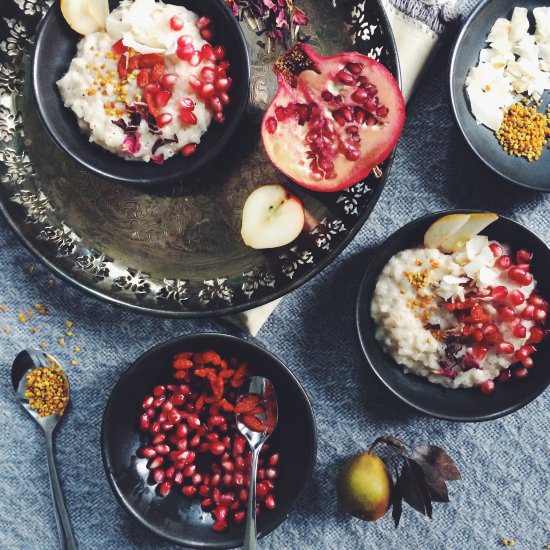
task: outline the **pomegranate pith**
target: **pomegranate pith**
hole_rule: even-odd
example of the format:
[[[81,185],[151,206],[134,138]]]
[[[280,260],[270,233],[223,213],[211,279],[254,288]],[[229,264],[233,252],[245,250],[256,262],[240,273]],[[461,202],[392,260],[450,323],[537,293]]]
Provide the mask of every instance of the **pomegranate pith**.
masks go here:
[[[404,100],[397,83],[389,71],[375,60],[356,52],[349,52],[327,57],[321,56],[308,45],[300,44],[288,51],[274,66],[279,90],[265,113],[261,133],[266,152],[276,167],[300,185],[317,191],[332,192],[349,187],[367,177],[371,170],[389,156],[400,135],[405,119]]]

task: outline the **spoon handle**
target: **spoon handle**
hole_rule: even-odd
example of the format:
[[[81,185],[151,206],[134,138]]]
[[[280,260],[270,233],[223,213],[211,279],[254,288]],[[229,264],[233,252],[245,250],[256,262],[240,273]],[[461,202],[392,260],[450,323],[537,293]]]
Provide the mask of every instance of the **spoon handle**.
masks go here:
[[[256,515],[256,486],[258,461],[261,445],[260,445],[254,449],[252,455],[250,480],[249,489],[246,520],[244,544],[244,550],[256,550],[257,546]]]
[[[64,499],[61,487],[59,482],[55,460],[54,451],[53,433],[50,431],[46,431],[46,443],[50,484],[53,499],[55,516],[57,526],[60,539],[60,546],[61,550],[76,550],[77,547],[68,515],[65,505]]]

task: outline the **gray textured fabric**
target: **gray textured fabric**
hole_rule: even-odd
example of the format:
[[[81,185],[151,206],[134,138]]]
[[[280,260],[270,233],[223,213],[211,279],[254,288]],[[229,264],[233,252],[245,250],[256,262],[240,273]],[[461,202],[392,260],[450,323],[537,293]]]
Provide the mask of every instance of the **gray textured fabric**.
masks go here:
[[[460,13],[460,4],[465,2],[458,0],[445,0],[441,1],[435,0],[388,0],[389,3],[406,15],[427,25],[432,31],[438,35],[443,33],[448,23],[457,19]]]
[[[549,392],[520,411],[501,420],[480,424],[457,424],[424,417],[398,402],[375,380],[361,357],[354,327],[354,306],[359,279],[374,248],[404,223],[427,212],[450,207],[489,208],[520,220],[550,243],[548,216],[550,197],[511,187],[490,174],[467,148],[452,121],[445,91],[448,48],[442,50],[408,107],[408,118],[389,183],[367,224],[343,254],[317,278],[284,299],[259,334],[258,341],[279,356],[302,381],[313,403],[318,425],[319,443],[318,462],[313,480],[289,519],[260,543],[260,548],[304,550],[334,549],[431,550],[499,549],[501,538],[515,539],[517,550],[539,549],[550,543],[548,458]],[[55,550],[58,546],[48,482],[42,435],[13,399],[8,377],[10,363],[20,348],[42,343],[66,365],[71,382],[73,407],[58,432],[57,453],[61,478],[80,549],[89,550],[164,549],[173,548],[139,526],[119,508],[104,476],[99,449],[100,418],[109,392],[123,370],[148,347],[185,332],[229,330],[215,321],[187,322],[152,319],[111,307],[89,298],[57,280],[48,285],[49,274],[39,266],[31,274],[27,267],[38,264],[0,219],[0,304],[10,308],[0,312],[1,403],[5,425],[0,434],[0,505],[0,550]],[[451,504],[436,506],[431,522],[407,508],[400,527],[395,531],[389,517],[372,524],[348,518],[338,511],[334,488],[337,469],[346,456],[366,448],[377,435],[393,434],[410,443],[434,443],[446,448],[459,464],[464,480],[450,483]],[[33,316],[32,320],[21,324],[16,314],[30,310],[37,301],[51,309],[51,317]],[[65,321],[74,321],[73,337],[66,336]],[[82,348],[80,355],[72,352],[74,345]],[[78,358],[78,365],[70,366],[71,358]],[[65,336],[64,347],[56,342]]]

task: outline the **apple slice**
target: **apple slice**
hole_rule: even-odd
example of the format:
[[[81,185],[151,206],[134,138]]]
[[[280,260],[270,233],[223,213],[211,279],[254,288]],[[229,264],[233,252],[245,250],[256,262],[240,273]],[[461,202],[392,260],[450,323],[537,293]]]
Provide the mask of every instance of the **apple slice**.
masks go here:
[[[424,236],[424,246],[427,248],[437,248],[445,253],[453,253],[460,249],[466,242],[479,233],[489,225],[498,219],[498,215],[491,213],[477,213],[473,214],[453,214],[442,217],[437,220],[429,227]]]
[[[61,0],[61,11],[65,19],[71,28],[80,34],[85,35],[105,29],[105,23],[108,12],[108,0]]]
[[[243,208],[241,233],[243,240],[246,245],[255,249],[265,249],[274,248],[286,245],[296,239],[303,229],[305,219],[303,205],[299,198],[292,194],[282,185],[274,184],[260,187],[252,192],[247,199]]]

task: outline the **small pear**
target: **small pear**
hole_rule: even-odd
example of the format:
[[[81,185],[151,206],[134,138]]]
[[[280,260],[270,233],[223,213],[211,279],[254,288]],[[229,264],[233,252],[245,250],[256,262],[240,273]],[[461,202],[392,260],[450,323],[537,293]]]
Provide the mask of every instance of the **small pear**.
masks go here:
[[[339,475],[337,488],[340,501],[345,511],[358,518],[369,521],[374,521],[382,517],[388,509],[391,501],[392,481],[386,466],[382,459],[376,455],[365,452],[352,457],[342,468]]]

